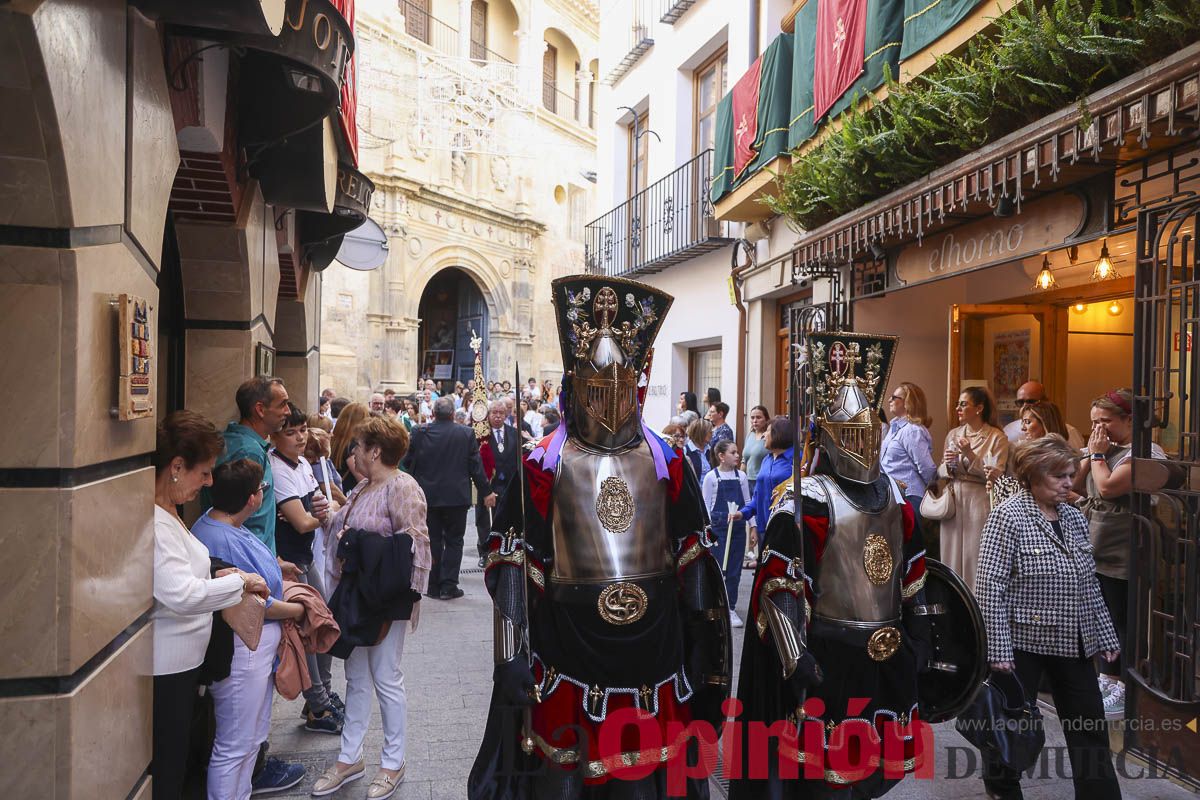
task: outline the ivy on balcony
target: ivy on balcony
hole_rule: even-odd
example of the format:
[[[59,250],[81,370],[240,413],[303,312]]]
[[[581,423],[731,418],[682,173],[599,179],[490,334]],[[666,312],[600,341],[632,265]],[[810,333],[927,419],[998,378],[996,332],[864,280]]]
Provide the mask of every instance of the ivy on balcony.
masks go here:
[[[974,38],[961,55],[943,55],[929,70],[904,85],[887,75],[888,97],[862,111],[855,102],[841,120],[841,127],[792,163],[791,171],[778,177],[779,196],[763,199],[774,213],[783,215],[799,230],[811,230],[915,180],[1056,110],[1083,102],[1086,95],[1131,74],[1200,39],[1200,2],[1193,0],[1054,0],[1041,4],[1028,0],[995,20],[995,33]],[[1091,122],[1084,106],[1084,125]]]

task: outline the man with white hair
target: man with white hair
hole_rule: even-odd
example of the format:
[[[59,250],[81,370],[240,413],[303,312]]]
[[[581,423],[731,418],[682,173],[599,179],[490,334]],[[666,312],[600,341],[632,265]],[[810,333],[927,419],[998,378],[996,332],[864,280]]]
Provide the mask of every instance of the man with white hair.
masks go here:
[[[517,472],[518,456],[521,451],[519,434],[515,428],[506,422],[509,406],[504,400],[496,400],[489,403],[488,420],[489,433],[480,439],[480,455],[484,470],[491,484],[491,491],[499,498],[504,498],[509,482]],[[494,511],[483,504],[482,499],[475,506],[475,518],[477,533],[477,550],[480,568],[484,568]]]
[[[370,395],[369,402],[369,409],[372,415],[381,415],[384,413],[386,400],[384,396],[381,392],[375,392]]]

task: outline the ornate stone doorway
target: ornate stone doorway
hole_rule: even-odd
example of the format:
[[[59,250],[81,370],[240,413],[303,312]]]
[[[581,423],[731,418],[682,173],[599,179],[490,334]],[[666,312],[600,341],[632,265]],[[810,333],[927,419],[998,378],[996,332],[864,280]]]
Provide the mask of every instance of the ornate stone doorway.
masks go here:
[[[474,353],[470,346],[473,331],[483,339],[482,351],[485,375],[487,371],[489,324],[487,304],[477,284],[465,271],[457,268],[448,268],[440,271],[430,280],[422,293],[417,313],[421,321],[418,333],[418,350],[421,355],[417,365],[418,377],[442,381],[448,391],[456,381],[466,382],[473,377]]]

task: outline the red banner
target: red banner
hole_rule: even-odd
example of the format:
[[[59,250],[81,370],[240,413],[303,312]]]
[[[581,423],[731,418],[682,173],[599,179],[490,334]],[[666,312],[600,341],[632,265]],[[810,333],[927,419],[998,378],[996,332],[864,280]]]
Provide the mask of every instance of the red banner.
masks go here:
[[[865,55],[864,50],[867,9],[867,0],[820,0],[817,11],[817,23],[814,62],[814,119],[820,120],[863,72]]]
[[[347,62],[345,78],[342,87],[339,114],[339,125],[351,157],[352,166],[357,167],[357,132],[356,121],[357,99],[356,72],[356,59],[352,56]],[[355,21],[355,0],[332,0],[333,4],[342,14],[353,32]]]
[[[739,177],[757,154],[753,149],[757,137],[761,66],[761,55],[734,86],[732,94],[732,106],[734,145],[734,175]]]

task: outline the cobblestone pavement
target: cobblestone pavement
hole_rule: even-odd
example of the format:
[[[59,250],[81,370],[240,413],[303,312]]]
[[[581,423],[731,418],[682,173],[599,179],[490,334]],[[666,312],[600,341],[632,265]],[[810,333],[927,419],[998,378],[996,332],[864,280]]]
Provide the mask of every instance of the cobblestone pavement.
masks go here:
[[[462,584],[467,596],[455,601],[423,600],[418,630],[406,637],[403,662],[408,701],[406,778],[394,797],[398,800],[465,800],[467,778],[481,739],[490,695],[491,669],[491,604],[473,557],[465,556]],[[338,757],[339,737],[304,732],[299,715],[302,701],[285,701],[277,695],[273,706],[271,754],[305,764],[309,775],[293,792],[272,796],[282,798],[307,797],[314,779]],[[985,797],[976,767],[967,778],[948,779],[947,775],[964,775],[976,754],[948,723],[934,727],[937,746],[936,780],[906,780],[886,795],[891,800]],[[383,734],[376,705],[365,745],[367,779],[353,783],[334,796],[337,800],[365,797],[367,783],[378,767]],[[1176,800],[1197,796],[1163,779],[1121,780],[1124,798]],[[1062,800],[1074,794],[1069,778],[1025,779],[1022,790],[1028,800]],[[1061,731],[1051,712],[1047,713],[1048,747],[1063,746]],[[752,573],[745,570],[738,605],[744,616]],[[334,659],[334,689],[345,696],[340,660]],[[735,650],[740,652],[743,629],[735,631]],[[714,781],[714,798],[724,797],[724,788]],[[1129,763],[1126,774],[1138,774],[1143,767]]]

